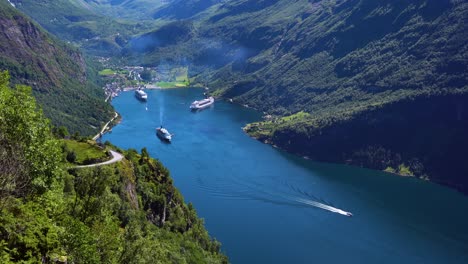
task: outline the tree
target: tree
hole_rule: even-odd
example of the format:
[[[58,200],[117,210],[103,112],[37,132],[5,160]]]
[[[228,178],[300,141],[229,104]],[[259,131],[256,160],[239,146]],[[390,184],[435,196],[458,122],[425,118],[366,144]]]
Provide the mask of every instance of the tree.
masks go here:
[[[152,72],[150,70],[146,69],[144,70],[140,73],[140,77],[145,81],[150,82],[152,79]]]
[[[102,199],[106,189],[112,180],[113,173],[111,168],[107,167],[96,167],[94,168],[83,168],[72,172],[75,176],[75,182],[74,187],[76,194],[75,201],[73,207],[73,215],[78,218],[83,222],[92,222],[94,218],[100,215],[103,204],[103,200]]]
[[[67,153],[66,160],[71,163],[74,163],[76,160],[76,152],[72,150],[73,151],[68,151]]]
[[[48,189],[56,178],[56,174],[60,159],[60,148],[57,140],[52,137],[50,125],[49,121],[43,115],[42,110],[37,107],[35,99],[32,96],[31,88],[26,86],[18,85],[13,89],[9,88],[9,76],[8,72],[0,72],[0,176],[0,198],[10,194],[19,197],[25,196],[30,193],[41,193]]]
[[[55,129],[55,131],[56,136],[58,136],[60,138],[65,138],[70,136],[70,135],[67,128],[63,126],[61,126]]]
[[[72,139],[75,140],[80,140],[81,138],[80,134],[77,130],[72,136]]]
[[[149,154],[147,148],[145,147],[141,150],[142,158],[148,159],[149,158]]]

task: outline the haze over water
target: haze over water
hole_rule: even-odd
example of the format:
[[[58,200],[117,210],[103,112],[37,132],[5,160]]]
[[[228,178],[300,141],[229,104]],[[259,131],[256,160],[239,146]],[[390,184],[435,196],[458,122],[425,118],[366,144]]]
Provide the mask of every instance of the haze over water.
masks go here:
[[[207,228],[211,235],[221,242],[232,263],[468,263],[468,198],[448,188],[409,178],[397,177],[380,172],[342,165],[326,164],[308,161],[273,148],[248,137],[240,128],[247,123],[260,119],[260,113],[218,100],[212,108],[196,113],[189,112],[189,106],[192,101],[203,98],[201,89],[148,90],[148,103],[139,102],[131,92],[122,93],[112,104],[123,117],[122,123],[102,138],[122,148],[147,148],[152,157],[159,159],[170,171],[175,183],[187,201],[193,203],[200,217],[205,218]],[[165,144],[156,137],[155,129],[162,123],[174,135],[172,144]],[[344,216],[339,210],[351,212],[353,217]]]

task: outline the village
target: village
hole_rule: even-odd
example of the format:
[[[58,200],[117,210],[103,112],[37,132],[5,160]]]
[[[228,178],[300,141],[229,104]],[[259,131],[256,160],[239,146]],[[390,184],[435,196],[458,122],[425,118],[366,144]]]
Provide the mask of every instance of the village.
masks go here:
[[[140,89],[164,89],[185,87],[189,87],[188,68],[186,67],[172,67],[164,66],[154,67],[132,66],[115,67],[107,66],[107,62],[103,57],[102,63],[108,67],[99,72],[99,75],[105,79],[105,86],[103,87],[106,97],[105,101],[109,101],[113,98],[118,96],[121,92]]]

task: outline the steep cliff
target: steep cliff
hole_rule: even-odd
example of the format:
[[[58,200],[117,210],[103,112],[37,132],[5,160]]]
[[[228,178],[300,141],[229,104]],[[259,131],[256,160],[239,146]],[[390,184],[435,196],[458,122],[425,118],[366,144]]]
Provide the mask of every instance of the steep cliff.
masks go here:
[[[78,50],[63,43],[47,33],[35,23],[15,9],[7,2],[3,0],[0,3],[0,69],[10,71],[12,84],[25,84],[32,87],[34,94],[45,113],[56,126],[66,126],[72,132],[79,132],[83,134],[91,134],[97,131],[98,127],[111,116],[111,107],[104,103],[104,96],[100,88],[89,79],[93,75],[92,71],[88,68],[84,57]]]

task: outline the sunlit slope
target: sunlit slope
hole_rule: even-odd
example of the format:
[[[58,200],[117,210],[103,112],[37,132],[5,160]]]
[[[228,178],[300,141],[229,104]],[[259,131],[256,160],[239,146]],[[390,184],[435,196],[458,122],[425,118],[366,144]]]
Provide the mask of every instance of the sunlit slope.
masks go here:
[[[75,0],[82,4],[104,15],[118,18],[135,19],[150,19],[155,10],[173,1],[170,0],[117,0],[119,1],[111,0]]]
[[[88,68],[85,60],[79,51],[61,42],[46,32],[28,18],[15,9],[7,1],[1,0],[0,5],[0,69],[9,71],[11,75],[11,82],[15,84],[26,84],[32,87],[34,95],[43,108],[44,112],[52,121],[54,125],[65,126],[72,132],[79,132],[83,134],[93,134],[99,126],[111,117],[111,107],[104,103],[102,90],[94,83],[92,70]]]
[[[118,54],[123,46],[126,44],[131,35],[137,32],[150,30],[152,23],[140,23],[137,21],[130,21],[107,16],[101,12],[99,8],[94,5],[81,0],[57,0],[53,1],[39,0],[13,0],[19,9],[30,16],[39,23],[46,29],[63,40],[69,41],[81,47],[89,53],[106,56]]]

